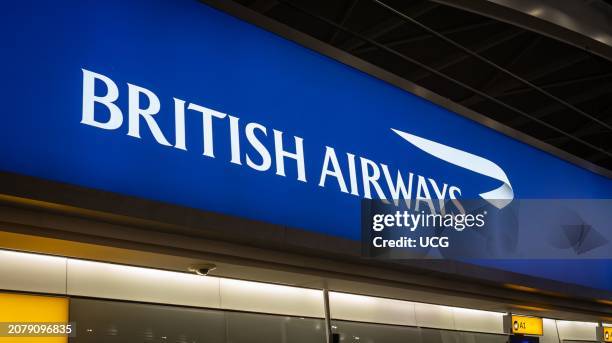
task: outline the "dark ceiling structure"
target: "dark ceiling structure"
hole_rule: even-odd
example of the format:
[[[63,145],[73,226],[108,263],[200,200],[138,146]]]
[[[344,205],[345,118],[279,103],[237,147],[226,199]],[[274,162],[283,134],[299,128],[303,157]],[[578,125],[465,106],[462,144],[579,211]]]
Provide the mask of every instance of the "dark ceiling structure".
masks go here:
[[[521,27],[445,4],[427,0],[232,0],[234,2],[337,48],[510,127],[612,172],[612,60],[579,47]],[[612,6],[609,2],[602,2],[606,6]]]

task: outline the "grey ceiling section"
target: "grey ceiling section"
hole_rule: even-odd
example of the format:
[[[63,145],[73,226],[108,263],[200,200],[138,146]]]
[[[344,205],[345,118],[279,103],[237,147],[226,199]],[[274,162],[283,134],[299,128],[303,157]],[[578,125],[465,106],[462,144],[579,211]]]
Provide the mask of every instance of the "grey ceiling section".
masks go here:
[[[578,33],[612,47],[612,32],[610,31],[612,20],[612,8],[607,1],[599,0],[580,0],[570,1],[548,0],[489,0],[492,2],[521,12],[541,19]]]

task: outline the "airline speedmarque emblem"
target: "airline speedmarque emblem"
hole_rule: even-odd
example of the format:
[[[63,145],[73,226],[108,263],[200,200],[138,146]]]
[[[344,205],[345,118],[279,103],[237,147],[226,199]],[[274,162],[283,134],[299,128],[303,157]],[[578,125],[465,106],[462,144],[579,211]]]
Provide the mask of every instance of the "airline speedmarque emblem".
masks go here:
[[[514,199],[514,194],[511,183],[503,170],[496,164],[482,157],[445,145],[392,128],[395,133],[419,149],[437,158],[465,169],[493,178],[502,182],[502,186],[493,190],[479,194],[480,197],[499,209],[501,209],[508,205]]]

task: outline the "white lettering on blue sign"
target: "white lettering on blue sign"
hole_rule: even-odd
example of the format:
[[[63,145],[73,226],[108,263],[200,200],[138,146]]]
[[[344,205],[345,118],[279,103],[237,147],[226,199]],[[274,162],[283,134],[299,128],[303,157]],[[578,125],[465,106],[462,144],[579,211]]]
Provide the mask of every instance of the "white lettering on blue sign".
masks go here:
[[[276,176],[286,177],[285,163],[296,163],[297,181],[308,182],[305,163],[304,138],[296,136],[286,137],[283,131],[268,128],[260,123],[252,122],[241,125],[240,118],[174,97],[174,145],[169,141],[155,119],[161,109],[160,101],[155,93],[145,88],[128,83],[128,136],[140,139],[141,129],[147,128],[159,144],[187,151],[185,117],[196,112],[202,119],[202,155],[211,158],[216,158],[213,136],[216,121],[229,121],[229,143],[231,155],[228,162],[238,165],[245,165],[257,171],[265,172],[271,169],[274,162]],[[396,202],[400,199],[406,201],[406,205],[418,211],[421,206],[427,206],[432,213],[437,212],[433,200],[439,200],[438,208],[443,213],[445,200],[450,200],[460,212],[465,212],[458,199],[461,194],[461,188],[411,173],[404,173],[398,169],[394,174],[386,164],[373,161],[367,158],[349,153],[341,154],[339,158],[335,148],[326,145],[323,155],[322,167],[318,180],[318,185],[325,188],[335,184],[340,192],[371,199],[392,199]],[[502,181],[502,187],[479,195],[501,209],[513,200],[512,186],[503,170],[493,162],[478,156],[397,130],[391,130],[424,152],[455,165]],[[115,82],[105,75],[83,69],[83,91],[82,124],[106,130],[118,130],[124,123],[123,113],[116,103],[119,98],[119,89]],[[256,157],[242,152],[241,129],[246,137],[246,142],[256,153]],[[108,113],[95,113],[95,103],[105,106]],[[104,96],[98,94],[102,91],[96,89],[96,84],[103,83],[106,89]],[[273,138],[273,147],[268,147],[265,143],[268,136]]]

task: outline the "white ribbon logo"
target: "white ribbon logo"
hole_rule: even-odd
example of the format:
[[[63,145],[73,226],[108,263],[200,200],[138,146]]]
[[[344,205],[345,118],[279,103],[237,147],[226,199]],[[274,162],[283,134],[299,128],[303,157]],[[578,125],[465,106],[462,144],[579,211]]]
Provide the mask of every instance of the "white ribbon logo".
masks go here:
[[[500,210],[508,205],[513,199],[514,195],[512,187],[508,178],[504,171],[496,164],[484,158],[461,150],[432,141],[404,132],[395,129],[391,129],[397,134],[421,150],[442,160],[468,170],[493,178],[502,182],[502,186],[490,191],[478,195]]]

